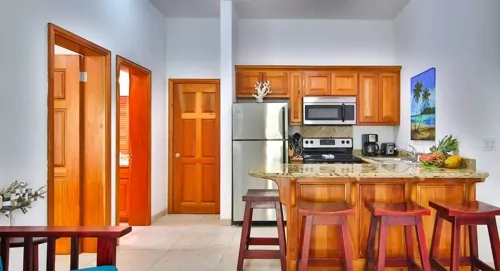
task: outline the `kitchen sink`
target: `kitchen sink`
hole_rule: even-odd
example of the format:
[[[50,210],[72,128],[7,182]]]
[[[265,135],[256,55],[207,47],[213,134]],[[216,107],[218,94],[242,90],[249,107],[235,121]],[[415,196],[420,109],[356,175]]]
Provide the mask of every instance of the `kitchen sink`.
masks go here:
[[[399,163],[410,164],[419,164],[419,162],[415,162],[410,159],[406,158],[389,157],[385,157],[383,158],[372,158],[372,160],[385,164],[395,164]]]

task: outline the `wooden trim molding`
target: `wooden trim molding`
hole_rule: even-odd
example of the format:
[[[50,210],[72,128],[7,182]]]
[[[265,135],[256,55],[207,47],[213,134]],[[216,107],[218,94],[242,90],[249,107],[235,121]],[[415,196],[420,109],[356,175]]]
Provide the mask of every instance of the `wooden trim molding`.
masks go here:
[[[119,81],[120,69],[121,71],[125,66],[129,72],[132,69],[141,73],[147,76],[149,85],[148,102],[148,117],[149,123],[148,131],[144,131],[149,134],[148,147],[148,172],[147,187],[148,185],[147,209],[148,217],[151,217],[151,173],[152,159],[151,155],[152,151],[151,146],[151,119],[152,115],[151,111],[152,83],[152,72],[148,69],[142,66],[119,55],[116,55],[116,86],[115,90],[116,100],[116,141],[115,143],[116,147],[115,160],[116,158],[115,169],[116,178],[115,187],[115,225],[120,225],[119,208],[119,196],[120,176],[119,172],[120,168],[119,160],[120,161],[119,153],[120,147],[120,140],[118,132],[120,128],[120,104]],[[152,223],[150,220],[148,224]]]
[[[401,70],[402,66],[313,66],[291,65],[235,65],[235,70],[240,71],[247,71],[256,70],[260,71],[267,70],[293,71],[299,70],[302,71],[306,70],[311,71],[321,70],[322,71],[333,71],[338,70],[347,71],[351,70],[360,71],[368,71],[375,70],[379,72],[382,71],[391,71],[396,72]]]
[[[219,93],[220,91],[220,79],[169,79],[168,94],[168,118],[169,116],[168,123],[168,169],[168,204],[167,209],[169,214],[173,213],[173,163],[174,159],[173,144],[173,122],[174,90],[174,85],[177,84],[189,83],[194,84],[219,84]]]
[[[48,158],[47,189],[48,225],[51,225],[54,219],[54,189],[53,185],[54,179],[54,144],[54,76],[54,63],[55,55],[54,46],[58,45],[71,50],[84,56],[101,56],[105,58],[105,82],[104,86],[105,92],[105,179],[105,221],[106,225],[111,225],[111,52],[104,48],[49,22],[48,27],[48,95],[47,101],[48,105],[47,138],[47,160]]]

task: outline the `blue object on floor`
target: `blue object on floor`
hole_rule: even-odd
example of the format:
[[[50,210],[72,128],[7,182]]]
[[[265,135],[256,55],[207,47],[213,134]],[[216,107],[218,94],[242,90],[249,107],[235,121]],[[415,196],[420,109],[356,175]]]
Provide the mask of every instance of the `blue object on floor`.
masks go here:
[[[3,266],[1,258],[0,259],[0,271],[3,271]]]
[[[98,267],[94,267],[81,269],[75,270],[73,271],[118,271],[117,267],[113,266],[100,266]],[[2,271],[1,268],[0,271]]]

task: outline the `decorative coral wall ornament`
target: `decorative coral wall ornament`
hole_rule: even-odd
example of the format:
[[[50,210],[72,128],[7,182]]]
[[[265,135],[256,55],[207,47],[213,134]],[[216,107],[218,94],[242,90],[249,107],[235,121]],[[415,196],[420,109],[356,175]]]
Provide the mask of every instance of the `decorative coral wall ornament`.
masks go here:
[[[257,94],[253,94],[253,97],[258,101],[256,102],[262,103],[264,98],[270,93],[271,93],[270,84],[270,83],[268,80],[267,82],[261,83],[262,82],[257,82],[254,86],[257,91]]]

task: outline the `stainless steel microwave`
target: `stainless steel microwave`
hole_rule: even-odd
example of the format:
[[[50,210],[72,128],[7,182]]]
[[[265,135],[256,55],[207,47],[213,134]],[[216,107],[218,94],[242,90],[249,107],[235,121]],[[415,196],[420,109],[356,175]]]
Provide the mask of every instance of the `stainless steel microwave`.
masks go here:
[[[303,97],[303,125],[356,125],[356,97]]]

